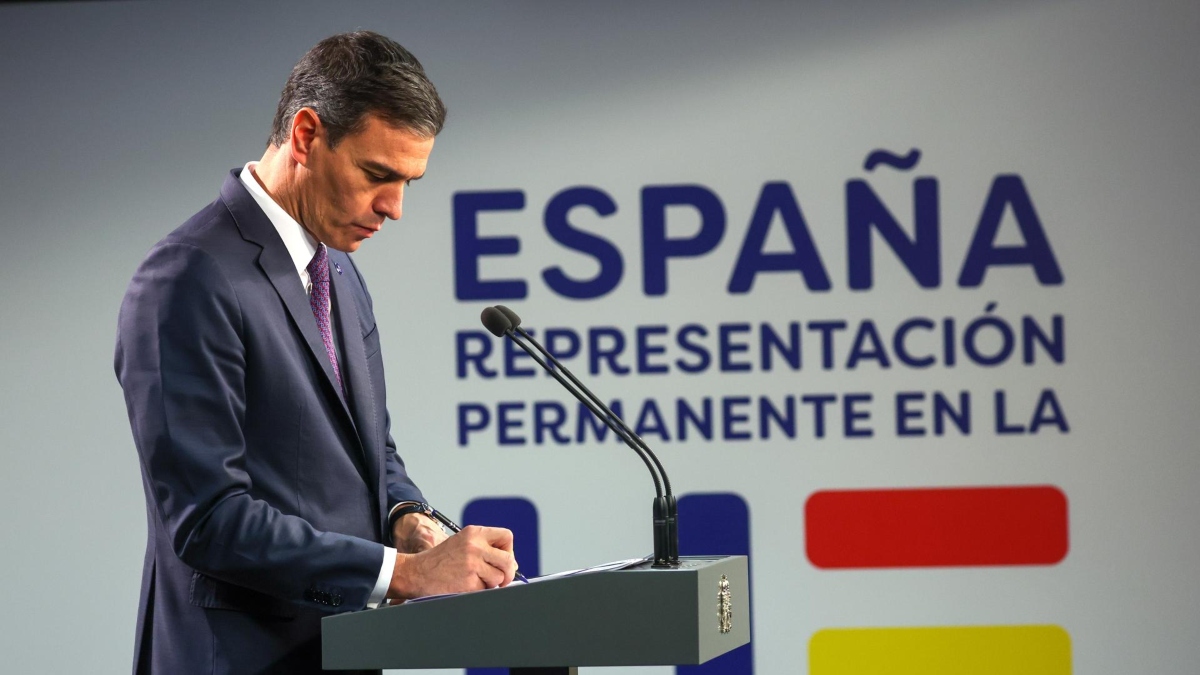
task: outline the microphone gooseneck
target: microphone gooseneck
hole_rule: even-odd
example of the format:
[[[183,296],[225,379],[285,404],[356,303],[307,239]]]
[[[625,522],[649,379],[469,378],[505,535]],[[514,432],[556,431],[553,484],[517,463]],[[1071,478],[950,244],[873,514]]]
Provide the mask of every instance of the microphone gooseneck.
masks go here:
[[[654,482],[656,497],[653,504],[654,567],[674,567],[679,565],[677,501],[662,463],[640,437],[618,416],[582,383],[542,345],[520,326],[522,320],[514,311],[502,305],[483,309],[480,321],[496,337],[506,336],[521,348],[634,451],[642,459]],[[535,345],[537,352],[524,341]]]
[[[635,450],[649,457],[654,463],[657,473],[661,477],[666,496],[672,496],[671,484],[663,466],[655,454],[636,433],[631,430],[623,420],[619,417],[584,385],[560,362],[545,348],[521,327],[521,319],[514,311],[503,305],[497,305],[493,308],[497,310],[509,321],[513,330],[517,332],[532,343],[545,358],[558,369],[601,410],[606,414],[602,421],[611,421],[620,427],[636,446]]]

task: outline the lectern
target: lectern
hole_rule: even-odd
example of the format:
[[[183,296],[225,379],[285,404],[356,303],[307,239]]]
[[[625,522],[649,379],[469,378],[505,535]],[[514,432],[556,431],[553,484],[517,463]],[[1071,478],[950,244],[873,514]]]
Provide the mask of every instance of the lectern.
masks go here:
[[[322,620],[323,667],[327,670],[492,667],[505,667],[516,673],[574,673],[578,666],[696,665],[750,642],[750,612],[746,556],[723,557],[684,557],[677,568],[656,569],[648,562],[622,570],[584,573],[488,590],[327,617]]]

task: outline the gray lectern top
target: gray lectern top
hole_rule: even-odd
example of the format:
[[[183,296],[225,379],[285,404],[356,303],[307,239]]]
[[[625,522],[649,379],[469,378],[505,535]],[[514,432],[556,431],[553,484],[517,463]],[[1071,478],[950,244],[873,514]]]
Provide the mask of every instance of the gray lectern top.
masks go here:
[[[322,620],[323,667],[327,670],[492,667],[514,668],[698,664],[750,642],[750,617],[747,560],[744,556],[683,558],[678,569],[653,569],[649,562],[622,570],[591,572],[542,581],[327,617]]]

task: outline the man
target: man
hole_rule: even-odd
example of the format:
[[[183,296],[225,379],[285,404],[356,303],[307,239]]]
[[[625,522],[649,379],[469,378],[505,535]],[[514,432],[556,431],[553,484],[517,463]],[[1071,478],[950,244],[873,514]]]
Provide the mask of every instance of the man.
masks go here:
[[[405,187],[422,176],[446,111],[418,61],[397,43],[373,32],[336,35],[319,43],[296,65],[281,96],[268,147],[260,160],[230,172],[218,198],[152,248],[130,284],[120,312],[115,361],[140,459],[148,513],[148,532],[134,661],[135,673],[303,673],[320,671],[319,620],[326,612],[359,610],[382,601],[507,585],[515,574],[511,532],[497,528],[467,528],[450,538],[424,511],[424,497],[408,476],[390,433],[379,339],[369,293],[349,254],[381,229],[384,219],[399,219]]]

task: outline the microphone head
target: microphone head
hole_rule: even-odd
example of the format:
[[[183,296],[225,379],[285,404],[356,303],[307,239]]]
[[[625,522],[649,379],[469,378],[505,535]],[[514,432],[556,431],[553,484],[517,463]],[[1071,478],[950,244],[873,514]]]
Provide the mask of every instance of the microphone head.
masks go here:
[[[511,330],[513,325],[507,316],[495,307],[486,307],[481,314],[481,320],[484,326],[495,336],[501,337]]]
[[[513,329],[517,328],[521,323],[520,317],[512,310],[503,305],[496,305],[495,308],[501,312],[510,322]]]

